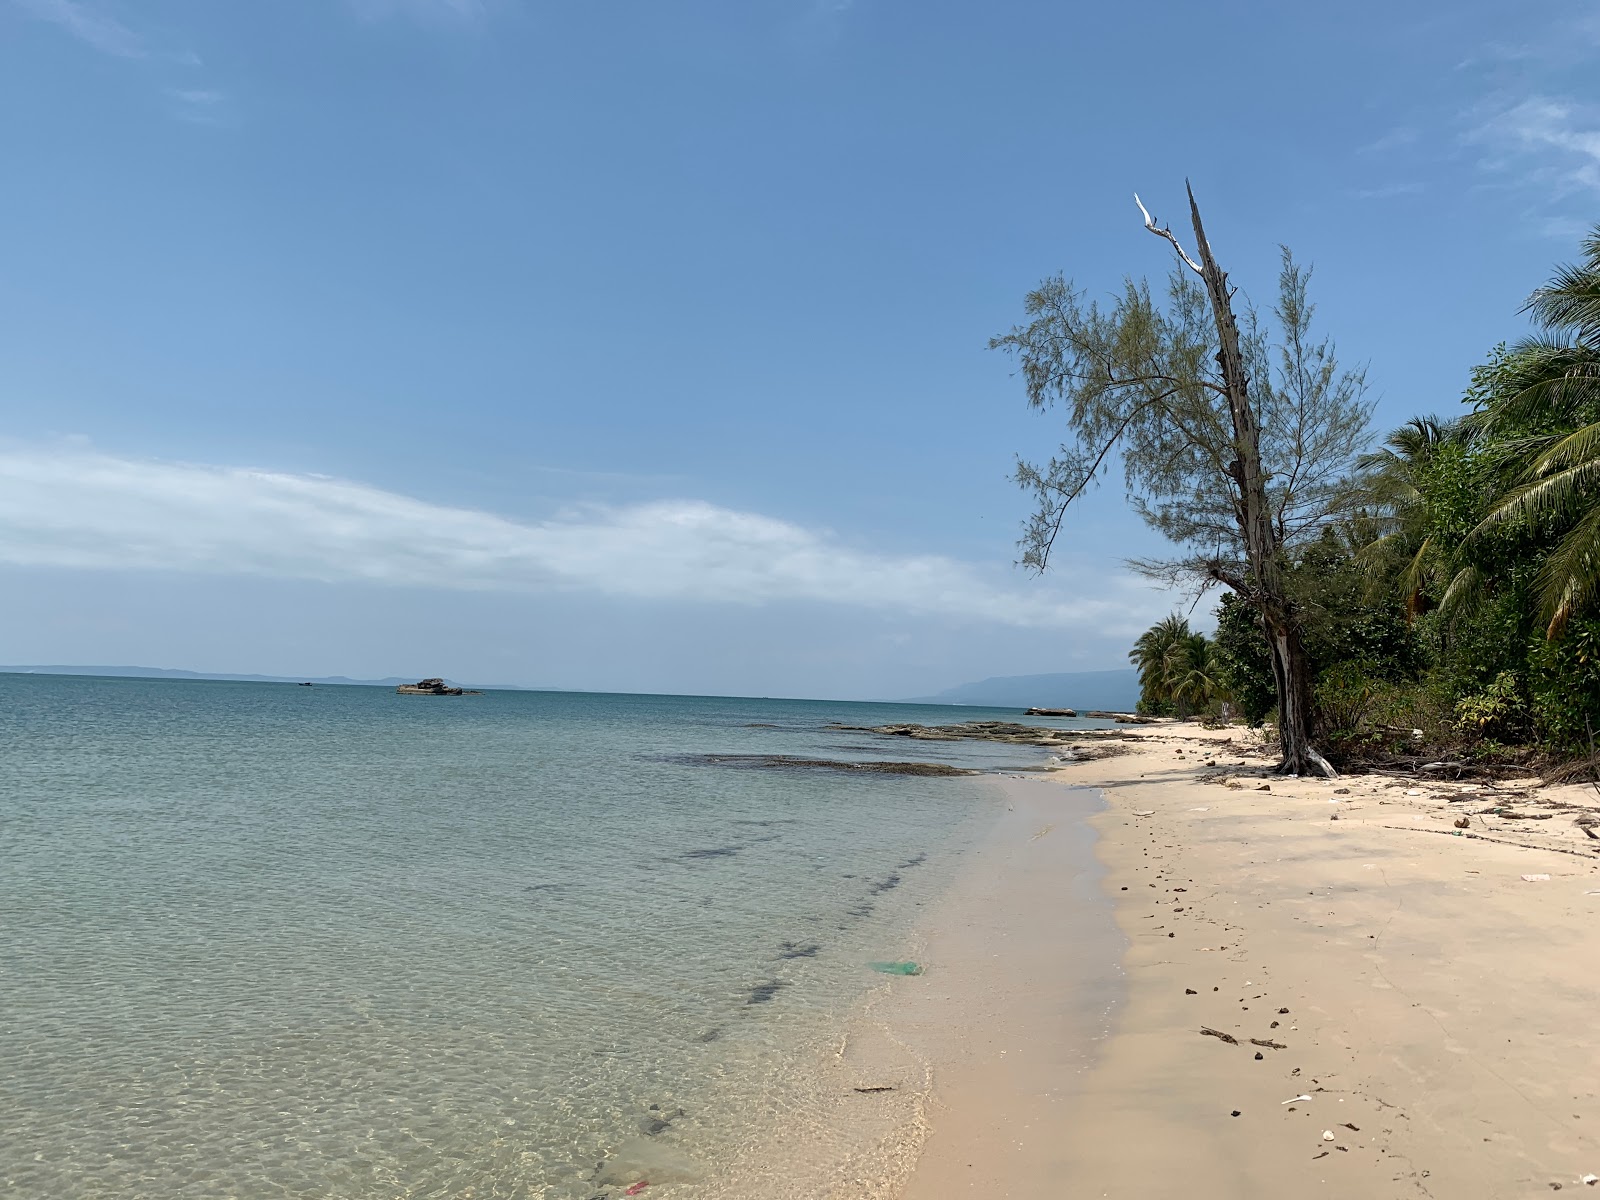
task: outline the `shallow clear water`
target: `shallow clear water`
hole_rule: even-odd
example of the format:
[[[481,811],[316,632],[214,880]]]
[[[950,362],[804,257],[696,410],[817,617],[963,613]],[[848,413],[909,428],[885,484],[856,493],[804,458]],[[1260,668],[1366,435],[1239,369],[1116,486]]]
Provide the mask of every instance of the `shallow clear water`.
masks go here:
[[[15,1197],[614,1197],[630,1156],[656,1154],[663,1191],[690,1194],[748,1129],[786,1055],[874,986],[866,960],[898,957],[919,906],[937,892],[985,824],[993,802],[978,781],[736,769],[680,763],[672,756],[711,752],[920,759],[1001,768],[1037,762],[1039,750],[982,743],[916,743],[824,729],[828,723],[945,722],[1016,714],[929,706],[511,692],[459,698],[401,697],[382,689],[0,675],[0,1191]]]

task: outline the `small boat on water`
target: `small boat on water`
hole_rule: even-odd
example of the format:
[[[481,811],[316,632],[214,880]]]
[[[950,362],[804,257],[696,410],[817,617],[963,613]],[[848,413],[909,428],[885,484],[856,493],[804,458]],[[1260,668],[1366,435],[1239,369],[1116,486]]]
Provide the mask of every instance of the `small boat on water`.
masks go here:
[[[408,695],[433,695],[446,696],[481,695],[482,692],[447,685],[442,678],[427,678],[415,684],[403,684],[396,688],[397,694]]]

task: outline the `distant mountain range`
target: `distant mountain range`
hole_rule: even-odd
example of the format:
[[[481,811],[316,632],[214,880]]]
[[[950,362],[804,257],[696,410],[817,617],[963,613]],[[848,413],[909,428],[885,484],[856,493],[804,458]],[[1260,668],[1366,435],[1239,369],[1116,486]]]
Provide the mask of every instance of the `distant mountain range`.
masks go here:
[[[1071,707],[1081,711],[1095,709],[1130,713],[1137,703],[1139,692],[1137,672],[1130,669],[996,677],[951,688],[933,696],[920,697],[908,702],[1001,707]]]
[[[74,665],[0,665],[0,673],[45,674],[114,677],[288,683],[298,684],[303,682],[330,685],[392,687],[417,682],[419,677],[391,677],[380,679],[355,679],[343,676],[321,677],[286,677],[256,674],[195,672],[187,670],[134,666]],[[551,690],[507,684],[461,684],[448,680],[453,685],[499,690]]]

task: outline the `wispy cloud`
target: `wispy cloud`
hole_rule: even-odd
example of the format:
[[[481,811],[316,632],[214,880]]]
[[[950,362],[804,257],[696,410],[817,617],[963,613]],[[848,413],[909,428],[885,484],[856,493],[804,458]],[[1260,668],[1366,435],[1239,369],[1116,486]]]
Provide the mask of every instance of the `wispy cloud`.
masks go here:
[[[477,22],[488,16],[490,9],[497,0],[347,0],[352,9],[363,19],[378,20],[399,16],[423,20],[449,19],[458,21]]]
[[[1540,186],[1556,198],[1578,192],[1600,192],[1600,112],[1569,101],[1537,95],[1481,113],[1466,137],[1468,141],[1484,147],[1487,153],[1480,165],[1493,172],[1515,172],[1523,181]]]
[[[0,562],[28,566],[221,573],[452,589],[536,592],[563,590],[642,599],[751,605],[783,601],[825,602],[890,612],[1039,628],[1123,627],[1166,603],[1129,576],[1101,577],[1094,596],[1071,596],[1055,585],[1025,582],[1012,572],[986,572],[946,556],[882,554],[851,545],[828,532],[694,500],[571,509],[544,521],[517,521],[479,510],[442,506],[355,482],[282,472],[122,458],[77,447],[0,447]]]
[[[218,90],[194,88],[189,89],[173,88],[167,90],[167,95],[172,102],[173,112],[178,119],[196,124],[215,125],[224,123],[226,95]]]
[[[1410,125],[1402,125],[1391,129],[1372,141],[1357,148],[1359,153],[1380,154],[1412,146],[1418,142],[1422,133],[1417,127]]]
[[[147,56],[148,50],[142,38],[114,18],[75,0],[11,0],[17,7],[40,19],[54,23],[85,43],[104,53],[127,58],[142,58]]]
[[[1404,183],[1395,183],[1368,188],[1351,190],[1352,197],[1359,200],[1379,200],[1395,198],[1403,196],[1419,194],[1425,190],[1423,184],[1416,182],[1406,182]]]

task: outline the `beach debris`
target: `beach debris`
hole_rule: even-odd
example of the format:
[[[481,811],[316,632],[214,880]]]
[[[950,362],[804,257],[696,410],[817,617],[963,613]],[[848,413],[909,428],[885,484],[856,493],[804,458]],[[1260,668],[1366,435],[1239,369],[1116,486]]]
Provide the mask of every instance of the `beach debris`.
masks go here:
[[[1134,810],[1132,815],[1140,817],[1147,817],[1155,815],[1155,810]]]
[[[1419,796],[1424,794],[1422,790],[1413,788],[1414,789],[1407,789],[1404,794],[1408,796]]]
[[[1346,1128],[1354,1132],[1360,1132],[1360,1128],[1352,1123],[1347,1122],[1342,1124],[1342,1127]]]
[[[1323,1158],[1329,1157],[1330,1152],[1325,1150],[1312,1157],[1312,1161],[1316,1161]]]
[[[1278,1050],[1288,1048],[1285,1044],[1275,1042],[1269,1039],[1262,1039],[1252,1038],[1248,1040],[1253,1044],[1262,1047]]]
[[[1270,792],[1271,790],[1270,784],[1263,782],[1264,783],[1258,784],[1254,790],[1265,792]]]
[[[1054,823],[1050,823],[1045,825],[1032,835],[1029,840],[1032,841],[1038,840],[1049,834],[1055,827]]]
[[[923,974],[923,967],[917,963],[908,961],[896,962],[884,962],[874,961],[867,964],[869,968],[877,972],[891,975],[904,976],[916,976]]]
[[[1309,1102],[1314,1098],[1308,1094],[1302,1094],[1284,1101],[1280,1102],[1281,1107],[1301,1102]]]
[[[1454,823],[1455,828],[1462,829],[1466,829],[1470,827],[1470,819],[1466,817],[1462,817],[1455,820]]]
[[[1205,806],[1200,806],[1191,808],[1190,811],[1200,812],[1204,812],[1209,811],[1209,808]]]
[[[1259,1051],[1257,1051],[1254,1056],[1254,1061],[1260,1061],[1264,1060],[1264,1055]]]
[[[1232,1110],[1230,1115],[1235,1118],[1239,1117],[1241,1114],[1241,1110]]]
[[[1521,875],[1522,881],[1532,882],[1549,881],[1552,876],[1548,873],[1526,873]]]
[[[1233,1036],[1225,1032],[1208,1027],[1201,1027],[1199,1031],[1201,1035],[1213,1037],[1217,1038],[1226,1043],[1232,1045],[1239,1045],[1238,1040]]]
[[[624,1196],[633,1196],[638,1194],[650,1186],[649,1180],[641,1180],[625,1189]]]
[[[1331,1142],[1335,1141],[1336,1135],[1330,1130],[1324,1130],[1322,1134],[1322,1140],[1326,1142]]]
[[[897,1089],[892,1085],[875,1085],[877,1086],[854,1087],[853,1091],[864,1094],[872,1094],[893,1091]]]
[[[1593,1186],[1600,1181],[1600,1176],[1591,1173],[1581,1176],[1579,1181],[1586,1185]]]
[[[1186,987],[1185,992],[1186,995],[1194,995],[1198,994],[1197,989],[1187,988]]]

